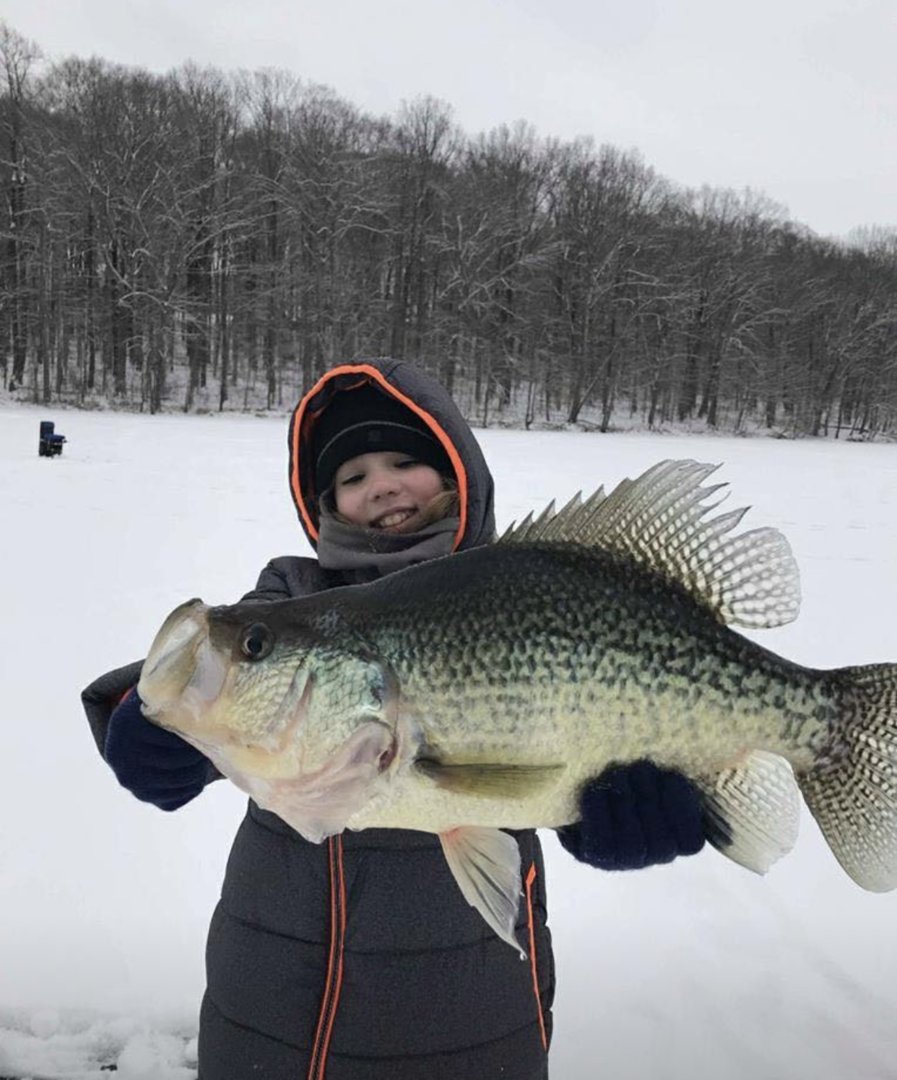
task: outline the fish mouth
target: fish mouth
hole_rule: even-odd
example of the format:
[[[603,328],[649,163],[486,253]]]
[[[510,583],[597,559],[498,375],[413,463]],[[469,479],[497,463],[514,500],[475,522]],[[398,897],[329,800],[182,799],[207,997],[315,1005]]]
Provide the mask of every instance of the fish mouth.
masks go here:
[[[193,599],[175,609],[167,618],[154,639],[143,667],[137,689],[147,717],[163,726],[177,730],[184,721],[196,723],[200,714],[219,694],[225,682],[226,670],[224,663],[209,641],[208,606],[198,599]]]

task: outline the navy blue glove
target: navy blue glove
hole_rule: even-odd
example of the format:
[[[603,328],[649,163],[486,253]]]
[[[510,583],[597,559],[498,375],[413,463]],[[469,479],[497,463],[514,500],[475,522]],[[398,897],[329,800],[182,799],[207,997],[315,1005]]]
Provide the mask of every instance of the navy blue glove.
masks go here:
[[[177,809],[196,797],[216,774],[211,762],[199,751],[175,734],[153,724],[142,715],[137,691],[133,688],[111,714],[106,739],[104,756],[120,783],[139,799],[168,811]]]
[[[660,768],[646,759],[629,764],[610,765],[600,776],[586,783],[581,795],[581,821],[557,830],[562,846],[581,861],[605,870],[639,869],[652,865],[671,862],[677,856],[697,853],[705,844],[701,796],[693,784],[680,772]]]

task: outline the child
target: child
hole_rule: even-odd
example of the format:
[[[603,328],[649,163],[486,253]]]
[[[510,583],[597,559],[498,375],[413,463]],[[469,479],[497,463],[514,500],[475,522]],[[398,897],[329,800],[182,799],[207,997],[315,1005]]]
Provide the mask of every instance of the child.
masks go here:
[[[528,944],[528,963],[494,935],[457,889],[435,835],[401,830],[350,831],[316,846],[251,801],[231,853],[220,902],[213,916],[207,948],[207,988],[200,1015],[199,1080],[301,1080],[413,1080],[545,1080],[554,979],[541,848],[534,830],[517,833],[525,886],[517,937]],[[245,601],[287,599],[347,584],[359,584],[422,561],[494,540],[493,481],[474,436],[444,388],[400,361],[372,360],[332,368],[299,402],[290,425],[290,485],[297,512],[318,559],[285,555],[270,562]],[[685,778],[643,762],[611,768],[583,792],[583,821],[560,831],[563,844],[583,861],[610,868],[639,867],[698,850],[704,841],[698,797]],[[101,751],[125,788],[166,810],[192,800],[217,773],[198,751],[144,719],[134,690],[112,711],[119,695],[137,682],[140,664],[105,675],[84,692],[84,701]]]

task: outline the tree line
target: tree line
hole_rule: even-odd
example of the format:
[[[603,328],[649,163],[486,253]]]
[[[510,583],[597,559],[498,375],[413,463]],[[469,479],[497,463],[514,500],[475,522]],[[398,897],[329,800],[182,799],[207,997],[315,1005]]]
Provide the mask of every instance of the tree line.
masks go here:
[[[662,426],[698,422],[719,430],[864,437],[897,432],[897,231],[871,228],[848,244],[818,237],[761,195],[716,189],[684,190],[655,173],[636,153],[605,145],[540,138],[524,123],[471,137],[454,126],[448,106],[427,96],[405,105],[394,118],[370,116],[328,90],[279,71],[227,73],[188,65],[165,75],[80,57],[45,65],[37,47],[0,22],[0,377],[8,392],[33,401],[162,409],[276,408],[289,404],[327,367],[344,359],[385,354],[417,361],[448,385],[474,422]]]

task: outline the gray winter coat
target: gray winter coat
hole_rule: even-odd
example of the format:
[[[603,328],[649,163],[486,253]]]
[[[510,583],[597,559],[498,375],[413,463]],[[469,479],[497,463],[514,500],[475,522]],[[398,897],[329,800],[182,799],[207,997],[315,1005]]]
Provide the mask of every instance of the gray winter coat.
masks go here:
[[[199,1047],[201,1080],[447,1080],[545,1080],[554,980],[541,851],[534,831],[518,833],[525,885],[517,938],[529,944],[527,961],[498,939],[465,901],[447,867],[437,836],[395,829],[346,832],[317,846],[251,801],[231,851],[220,901],[212,918],[207,949],[207,987],[202,1006]],[[494,533],[492,478],[473,435],[443,387],[398,361],[363,361],[330,372],[297,407],[290,433],[290,483],[300,520],[313,545],[318,537],[312,465],[305,450],[313,419],[332,394],[372,378],[423,413],[454,460],[464,507],[456,550],[490,542]],[[286,556],[271,561],[246,599],[269,600],[301,596],[349,583],[344,573],[323,570],[315,559]],[[85,704],[101,751],[109,712],[109,682],[134,684],[139,664],[102,677],[85,692]]]

